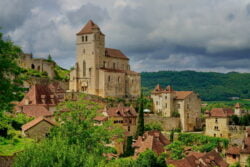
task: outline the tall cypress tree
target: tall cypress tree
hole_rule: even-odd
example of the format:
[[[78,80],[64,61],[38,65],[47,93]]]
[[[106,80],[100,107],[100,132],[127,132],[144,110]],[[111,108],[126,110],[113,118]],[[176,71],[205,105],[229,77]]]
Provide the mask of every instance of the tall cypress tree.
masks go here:
[[[143,112],[144,108],[144,102],[143,91],[141,91],[141,97],[139,99],[139,114],[138,119],[137,126],[136,137],[135,135],[136,139],[138,136],[142,136],[144,133],[144,110]]]

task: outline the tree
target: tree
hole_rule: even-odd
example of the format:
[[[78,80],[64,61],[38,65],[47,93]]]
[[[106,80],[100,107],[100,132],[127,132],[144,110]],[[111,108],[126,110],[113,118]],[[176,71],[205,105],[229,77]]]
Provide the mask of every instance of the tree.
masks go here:
[[[0,76],[1,80],[0,85],[0,115],[1,115],[3,111],[8,111],[10,110],[12,106],[9,102],[15,101],[20,99],[21,94],[22,90],[21,85],[22,87],[22,81],[19,75],[21,72],[21,68],[17,65],[16,60],[17,59],[19,54],[21,54],[21,49],[17,46],[13,44],[14,43],[9,40],[5,40],[3,39],[3,35],[4,34],[0,33]]]
[[[162,125],[161,123],[157,122],[151,122],[147,124],[145,124],[145,129],[144,127],[145,131],[147,131],[155,130],[162,131],[163,130]]]
[[[144,133],[144,110],[143,112],[144,108],[144,103],[143,90],[141,93],[141,97],[139,99],[139,113],[137,125],[136,138],[139,136],[142,136]]]
[[[73,167],[94,167],[99,165],[103,163],[107,159],[102,155],[111,149],[107,149],[107,144],[111,144],[111,140],[119,140],[123,135],[123,130],[121,127],[113,126],[113,123],[108,121],[104,123],[100,126],[95,126],[95,123],[93,119],[96,115],[97,111],[99,108],[97,104],[93,102],[81,99],[77,101],[68,101],[61,104],[59,108],[60,109],[58,113],[59,115],[57,119],[60,120],[60,125],[52,130],[48,138],[44,140],[39,143],[33,145],[17,155],[14,166],[19,167],[33,166],[40,167],[53,167],[55,166],[60,167],[64,166]],[[61,110],[65,110],[70,112],[60,113]]]
[[[170,136],[170,142],[173,142],[174,140],[174,132],[176,131],[172,130],[171,129]]]
[[[163,154],[159,156],[155,155],[157,154],[151,150],[146,150],[145,152],[141,153],[140,154],[137,160],[136,161],[137,166],[140,167],[166,167],[166,163],[165,160],[166,156],[167,155]]]
[[[47,60],[47,61],[52,62],[53,62],[52,56],[49,54]]]

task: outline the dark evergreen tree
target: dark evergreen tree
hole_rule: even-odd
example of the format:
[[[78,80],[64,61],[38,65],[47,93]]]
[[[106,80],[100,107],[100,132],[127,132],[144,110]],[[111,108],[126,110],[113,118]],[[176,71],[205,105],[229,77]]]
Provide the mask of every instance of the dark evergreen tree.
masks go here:
[[[138,136],[142,136],[144,132],[144,110],[143,112],[144,108],[144,100],[143,91],[141,91],[141,96],[138,101],[139,101],[139,112],[137,126],[136,137],[135,135],[136,139]]]

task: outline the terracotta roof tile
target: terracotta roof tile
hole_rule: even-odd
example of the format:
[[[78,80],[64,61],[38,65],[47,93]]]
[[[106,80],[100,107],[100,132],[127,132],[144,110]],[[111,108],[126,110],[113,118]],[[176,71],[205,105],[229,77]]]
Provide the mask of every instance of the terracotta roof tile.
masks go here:
[[[196,157],[193,155],[187,156],[186,158],[179,160],[170,160],[166,163],[174,165],[176,167],[212,167],[216,166],[221,167],[227,167],[230,165],[226,163],[220,155],[220,154],[215,151],[210,151],[212,152],[204,153],[204,155],[200,157]]]
[[[45,106],[39,105],[25,105],[27,106],[23,106],[23,108],[22,113],[23,113],[28,116],[31,117],[35,117],[35,118],[39,117],[44,116],[44,117],[51,116],[54,114],[48,110]]]
[[[105,55],[106,57],[110,57],[122,59],[128,60],[130,59],[126,56],[119,50],[111,48],[105,48]]]
[[[186,98],[193,93],[195,92],[191,91],[174,91],[174,90],[170,85],[165,88],[166,89],[161,88],[159,84],[157,85],[156,86],[152,92],[154,94],[169,93],[173,92],[175,95],[175,99],[177,99],[182,100]]]
[[[237,155],[239,155],[241,150],[239,147],[235,146],[232,146],[228,148],[226,152],[226,154]]]
[[[137,115],[136,110],[132,107],[127,107],[119,105],[117,106],[119,107],[112,107],[104,110],[104,112],[106,112],[109,117],[136,117]]]
[[[96,121],[104,121],[108,120],[108,118],[104,116],[97,116],[93,119]]]
[[[175,91],[176,99],[185,99],[186,98],[194,92],[192,91]]]
[[[46,121],[52,125],[54,126],[57,125],[55,122],[47,118],[41,117],[39,117],[23,125],[22,128],[23,131],[27,131],[29,129],[33,127],[42,121]]]
[[[31,87],[28,92],[22,100],[18,105],[21,106],[26,105],[28,99],[29,103],[28,105],[35,105],[39,104],[54,105],[58,104],[59,102],[63,100],[63,97],[60,97],[56,95],[59,93],[61,94],[65,92],[59,85],[60,84],[53,83],[51,84],[36,84]],[[43,100],[44,98],[44,102]]]
[[[90,34],[93,33],[93,29],[98,29],[100,32],[100,30],[99,26],[95,24],[92,20],[89,20],[87,23],[76,35]]]
[[[235,112],[231,109],[227,108],[214,108],[210,111],[209,112],[209,116],[214,117],[229,117],[233,115],[234,113]]]
[[[133,145],[133,147],[137,148],[136,150],[136,154],[146,151],[148,149],[152,150],[153,151],[159,155],[160,154],[163,152],[165,152],[164,146],[170,144],[170,140],[169,142],[164,135],[159,131],[153,130],[155,131],[148,131],[143,134],[143,136],[139,136],[138,138]]]

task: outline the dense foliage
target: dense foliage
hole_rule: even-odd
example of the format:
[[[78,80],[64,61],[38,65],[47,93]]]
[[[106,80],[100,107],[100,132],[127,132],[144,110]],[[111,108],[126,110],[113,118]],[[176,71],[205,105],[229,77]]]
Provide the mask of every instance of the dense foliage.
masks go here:
[[[64,110],[71,112],[59,112],[58,122],[59,120],[62,124],[51,131],[50,137],[40,142],[33,145],[22,152],[17,156],[14,166],[21,167],[33,166],[40,167],[52,167],[56,166],[59,167],[61,166],[76,167],[80,166],[85,167],[94,167],[99,166],[107,159],[103,156],[108,150],[106,144],[108,144],[112,141],[109,139],[115,139],[119,141],[123,135],[123,131],[121,127],[114,127],[112,123],[108,121],[100,126],[95,126],[93,119],[96,115],[97,111],[99,108],[96,103],[84,100],[77,101],[68,101],[61,104],[59,111]]]
[[[175,141],[166,147],[171,153],[170,156],[173,159],[179,159],[183,158],[184,154],[184,148],[187,147],[191,147],[193,151],[206,152],[208,152],[216,148],[219,150],[220,150],[223,148],[227,148],[229,142],[228,139],[211,137],[202,135],[201,134],[181,133],[180,133],[177,141]]]
[[[144,98],[143,93],[142,91],[141,96],[138,100],[139,102],[139,109],[138,113],[139,111],[138,117],[137,128],[136,135],[136,139],[138,136],[142,136],[144,133]]]
[[[250,114],[245,114],[247,115],[240,116],[240,117],[236,115],[231,116],[231,124],[233,125],[248,126],[250,125]]]
[[[21,68],[17,66],[16,60],[18,56],[21,52],[21,49],[17,46],[13,44],[10,40],[4,40],[3,37],[2,33],[0,33],[0,76],[1,80],[0,85],[0,114],[4,111],[8,111],[13,106],[9,103],[12,101],[19,100],[22,90],[20,86],[22,85],[22,81],[19,76],[21,72]]]
[[[162,125],[160,122],[151,122],[146,124],[145,125],[145,131],[149,131],[154,130],[162,131],[163,130]]]
[[[166,155],[164,154],[162,154],[158,156],[151,150],[146,150],[145,152],[141,153],[137,159],[135,160],[131,158],[120,158],[116,160],[114,160],[110,162],[103,166],[108,167],[165,167],[167,166],[165,161]]]
[[[202,100],[210,101],[221,100],[227,100],[231,97],[250,98],[250,73],[240,73],[232,72],[224,74],[225,73],[206,72],[184,71],[179,72],[175,71],[161,71],[159,72],[145,72],[141,73],[142,81],[142,86],[143,86],[151,90],[158,84],[162,86],[172,85],[175,90],[193,90],[197,92],[201,96]]]
[[[62,81],[69,81],[69,75],[70,71],[61,67],[57,65],[56,65],[54,70],[55,72],[55,78],[54,79]]]

